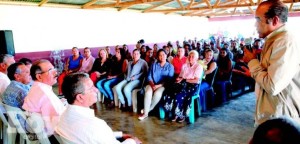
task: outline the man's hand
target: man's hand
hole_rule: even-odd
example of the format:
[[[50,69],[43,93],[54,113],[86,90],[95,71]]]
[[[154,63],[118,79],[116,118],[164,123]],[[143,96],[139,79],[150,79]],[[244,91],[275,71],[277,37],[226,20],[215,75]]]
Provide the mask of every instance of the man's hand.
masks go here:
[[[242,68],[244,72],[243,73],[245,76],[250,77],[251,77],[251,75],[250,71],[247,67],[243,66],[240,68]]]
[[[248,63],[250,61],[253,59],[256,59],[256,55],[255,51],[251,52],[246,48],[244,50],[244,57],[243,58],[244,62]]]
[[[176,79],[176,83],[180,83],[183,79],[182,77],[177,77]]]

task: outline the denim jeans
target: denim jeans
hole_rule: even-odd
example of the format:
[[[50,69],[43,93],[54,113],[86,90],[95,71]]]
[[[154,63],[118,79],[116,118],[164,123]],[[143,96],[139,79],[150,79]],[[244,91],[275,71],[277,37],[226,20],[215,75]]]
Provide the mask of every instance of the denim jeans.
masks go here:
[[[100,92],[104,94],[104,96],[110,99],[110,100],[114,100],[114,98],[112,88],[113,87],[121,81],[123,79],[119,78],[108,79],[104,78],[106,79],[99,80],[96,85]]]
[[[116,85],[115,89],[119,99],[122,104],[125,104],[125,97],[126,97],[128,104],[128,106],[131,106],[132,101],[131,98],[131,94],[132,90],[139,86],[140,84],[140,80],[136,80],[130,81],[124,80],[122,81]]]

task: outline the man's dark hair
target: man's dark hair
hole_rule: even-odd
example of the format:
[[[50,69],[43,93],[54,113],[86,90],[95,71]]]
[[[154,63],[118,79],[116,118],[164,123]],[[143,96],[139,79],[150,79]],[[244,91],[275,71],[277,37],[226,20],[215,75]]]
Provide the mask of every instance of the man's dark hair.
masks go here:
[[[64,79],[62,86],[62,92],[65,97],[67,100],[69,104],[73,104],[75,100],[77,95],[79,94],[83,94],[85,90],[83,80],[89,78],[89,75],[85,73],[80,73],[74,73],[67,75]]]
[[[14,74],[19,73],[21,73],[21,71],[18,67],[21,65],[25,65],[23,63],[19,62],[15,63],[14,63],[10,65],[7,69],[7,75],[10,80],[15,80]]]
[[[252,139],[250,143],[251,144],[298,144],[300,141],[300,124],[292,119],[288,117],[279,117],[281,118],[277,118],[269,120],[268,120],[260,125],[259,125],[255,131]]]
[[[32,64],[32,61],[30,59],[26,58],[22,58],[18,61],[26,65]]]
[[[138,49],[134,49],[132,53],[134,53],[136,51],[140,52],[140,50]]]
[[[49,62],[49,61],[45,59],[40,59],[42,60],[35,61],[32,66],[30,70],[30,74],[33,80],[37,80],[36,75],[37,74],[42,72],[42,70],[40,66],[40,64],[45,62]]]
[[[262,4],[266,4],[270,5],[268,10],[265,14],[265,18],[267,19],[266,23],[269,24],[270,20],[271,19],[275,17],[276,16],[278,16],[280,20],[282,23],[286,23],[288,18],[288,8],[284,3],[279,0],[269,0],[261,3]]]

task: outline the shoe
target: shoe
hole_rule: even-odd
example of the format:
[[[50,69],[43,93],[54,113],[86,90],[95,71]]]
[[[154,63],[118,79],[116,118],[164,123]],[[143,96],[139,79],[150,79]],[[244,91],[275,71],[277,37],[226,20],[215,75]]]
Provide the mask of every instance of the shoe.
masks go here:
[[[179,119],[178,122],[181,123],[185,121],[185,118],[181,118],[183,119]]]
[[[114,102],[112,100],[111,103],[107,104],[107,106],[110,110],[111,109],[115,107],[114,105]]]
[[[148,117],[148,115],[141,115],[143,116],[139,116],[138,119],[141,121]]]
[[[175,122],[178,118],[176,115],[175,118],[170,121]]]

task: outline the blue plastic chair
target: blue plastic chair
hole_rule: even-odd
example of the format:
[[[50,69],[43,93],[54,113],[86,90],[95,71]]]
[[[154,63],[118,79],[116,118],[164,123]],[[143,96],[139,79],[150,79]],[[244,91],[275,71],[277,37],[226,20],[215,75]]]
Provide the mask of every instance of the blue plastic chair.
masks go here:
[[[196,112],[197,110],[197,115],[200,116],[201,116],[201,105],[199,93],[203,75],[204,75],[204,71],[203,70],[199,85],[195,93],[196,94],[192,96],[191,105],[190,110],[191,108],[189,115],[189,123],[191,123],[191,124],[195,122],[195,116],[196,118],[195,111],[195,101],[197,106]],[[160,104],[159,111],[160,119],[164,119],[165,117],[165,110],[163,106],[161,105]]]

